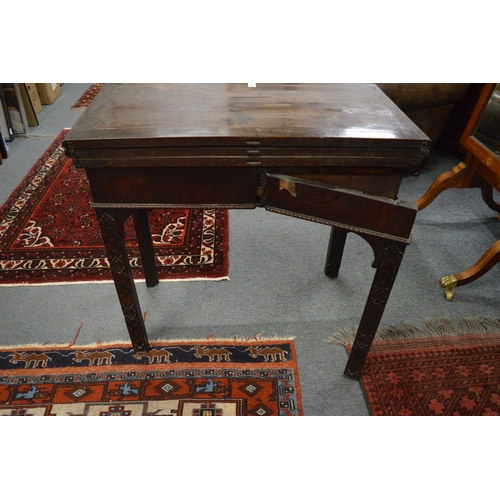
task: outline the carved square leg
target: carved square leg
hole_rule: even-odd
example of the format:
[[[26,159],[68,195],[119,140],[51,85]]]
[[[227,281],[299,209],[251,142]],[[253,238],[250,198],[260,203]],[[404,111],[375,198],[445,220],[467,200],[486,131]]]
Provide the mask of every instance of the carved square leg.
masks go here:
[[[97,214],[115,285],[133,347],[136,352],[145,352],[150,348],[134,281],[124,240],[124,223],[130,213],[124,210],[97,208]]]

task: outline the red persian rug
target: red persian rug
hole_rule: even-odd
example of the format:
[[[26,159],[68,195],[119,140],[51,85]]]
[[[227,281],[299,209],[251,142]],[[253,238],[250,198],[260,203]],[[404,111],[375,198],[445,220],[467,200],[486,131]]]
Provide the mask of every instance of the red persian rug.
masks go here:
[[[72,107],[72,109],[77,109],[86,108],[94,99],[104,85],[103,83],[93,83],[75,103]]]
[[[0,285],[12,285],[112,281],[111,273],[95,212],[90,205],[90,192],[85,172],[75,168],[71,159],[66,157],[61,144],[69,130],[64,130],[39,160],[0,210]],[[192,280],[227,279],[228,265],[228,211],[220,209],[158,209],[150,212],[150,222],[160,280]],[[127,235],[126,239],[134,278],[140,280],[144,278],[132,220],[126,224]]]
[[[486,317],[477,317],[456,321],[445,319],[428,321],[424,330],[409,326],[399,330],[395,328],[381,332],[380,338],[392,339],[374,341],[361,375],[360,382],[371,414],[381,416],[473,416],[500,415],[500,320]]]
[[[301,398],[294,344],[289,340],[261,340],[255,338],[245,341],[202,341],[156,342],[147,354],[135,354],[128,343],[97,346],[36,347],[24,346],[0,349],[0,416],[302,416]]]

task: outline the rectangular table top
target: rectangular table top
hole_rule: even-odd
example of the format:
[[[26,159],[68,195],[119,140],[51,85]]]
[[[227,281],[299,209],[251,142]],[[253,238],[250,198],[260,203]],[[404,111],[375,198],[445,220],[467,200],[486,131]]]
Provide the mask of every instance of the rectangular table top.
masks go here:
[[[106,84],[72,129],[65,141],[65,146],[70,149],[121,148],[190,147],[306,147],[380,149],[406,149],[416,154],[430,142],[426,135],[374,84],[257,84],[255,88],[244,84]]]

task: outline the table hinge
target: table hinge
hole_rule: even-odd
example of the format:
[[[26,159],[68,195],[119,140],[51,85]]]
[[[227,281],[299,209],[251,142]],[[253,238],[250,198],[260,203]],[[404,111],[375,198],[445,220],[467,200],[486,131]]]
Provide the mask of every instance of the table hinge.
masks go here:
[[[258,176],[257,193],[256,191],[257,196],[257,200],[256,202],[257,206],[263,207],[265,206],[266,190],[266,173],[259,173]]]

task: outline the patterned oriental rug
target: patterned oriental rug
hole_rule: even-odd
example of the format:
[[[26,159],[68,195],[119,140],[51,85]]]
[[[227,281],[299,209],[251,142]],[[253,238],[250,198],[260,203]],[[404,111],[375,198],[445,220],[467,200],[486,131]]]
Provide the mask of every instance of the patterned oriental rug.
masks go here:
[[[86,108],[94,99],[104,85],[103,83],[95,83],[90,86],[78,100],[74,104],[71,109],[77,109]]]
[[[0,286],[113,281],[95,212],[90,205],[90,192],[85,172],[75,168],[71,159],[66,157],[61,144],[69,130],[64,130],[39,160],[0,210]],[[220,209],[186,209],[151,210],[150,222],[160,280],[214,280],[227,279],[228,265],[228,211]],[[144,280],[132,219],[126,223],[126,240],[134,277],[138,280]]]
[[[200,341],[156,342],[147,354],[135,355],[129,343],[79,347],[33,347],[27,346],[0,348],[0,416],[302,416],[300,390],[294,345],[291,340],[260,340],[256,337],[246,341]]]
[[[487,317],[475,317],[457,321],[447,319],[429,320],[424,331],[407,325],[402,329],[391,328],[381,333],[380,337],[388,340],[374,340],[361,375],[360,382],[371,414],[378,416],[473,416],[500,415],[500,320]]]

